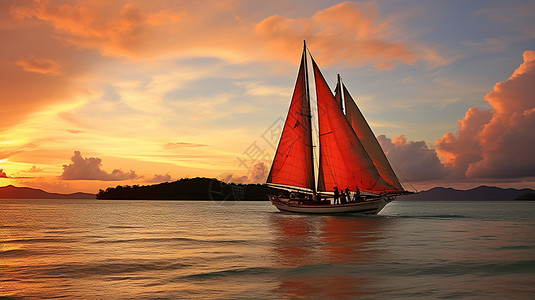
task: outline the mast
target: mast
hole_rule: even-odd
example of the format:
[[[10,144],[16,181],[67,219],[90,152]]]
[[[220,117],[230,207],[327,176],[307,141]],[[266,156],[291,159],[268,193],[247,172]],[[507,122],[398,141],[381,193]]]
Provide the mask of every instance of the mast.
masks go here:
[[[303,40],[303,57],[305,73],[305,80],[306,100],[307,104],[309,121],[310,129],[308,132],[310,141],[310,156],[312,160],[312,178],[314,179],[313,196],[314,202],[316,199],[316,194],[317,190],[315,177],[314,170],[314,159],[313,150],[314,148],[312,136],[312,112],[310,104],[309,78],[308,77],[307,55],[306,54],[307,49],[306,46],[306,40]]]
[[[341,84],[341,78],[340,74],[337,74],[337,84],[335,88],[335,99],[339,104],[341,110],[343,111],[342,95]]]

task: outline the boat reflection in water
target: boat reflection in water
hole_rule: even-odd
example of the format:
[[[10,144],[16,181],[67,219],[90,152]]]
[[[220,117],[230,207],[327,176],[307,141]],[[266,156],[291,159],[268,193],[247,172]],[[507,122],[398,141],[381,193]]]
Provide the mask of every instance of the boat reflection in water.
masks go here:
[[[335,216],[309,216],[282,214],[275,214],[270,218],[275,234],[273,264],[285,268],[280,274],[280,282],[278,288],[274,291],[284,297],[357,297],[379,293],[379,278],[366,273],[378,266],[383,253],[377,247],[380,242],[380,233],[383,222],[382,218],[372,217]]]

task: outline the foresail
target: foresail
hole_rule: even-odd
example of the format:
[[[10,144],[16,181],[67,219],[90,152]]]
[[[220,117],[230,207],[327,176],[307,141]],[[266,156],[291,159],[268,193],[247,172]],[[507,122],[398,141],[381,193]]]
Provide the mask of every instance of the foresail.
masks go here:
[[[404,190],[393,170],[387,158],[378,142],[369,125],[346,88],[342,83],[344,97],[346,117],[347,119],[361,143],[373,162],[381,177],[395,188],[401,191]]]
[[[307,93],[306,82],[306,53],[304,50],[295,87],[287,117],[267,181],[269,183],[300,187],[314,190],[314,178],[312,157],[311,124],[311,120],[310,105]]]
[[[382,178],[345,117],[341,109],[314,60],[313,65],[318,105],[318,112],[320,151],[320,162],[318,186],[318,191],[333,191],[335,187],[353,190],[357,187],[361,190],[375,193],[392,192],[398,190]]]

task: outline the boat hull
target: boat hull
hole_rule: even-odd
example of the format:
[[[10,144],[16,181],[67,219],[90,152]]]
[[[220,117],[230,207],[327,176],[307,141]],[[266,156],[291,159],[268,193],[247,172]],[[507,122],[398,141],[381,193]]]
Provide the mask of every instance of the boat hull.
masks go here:
[[[378,213],[383,209],[385,205],[392,201],[394,197],[382,196],[379,198],[356,203],[336,204],[303,204],[281,201],[276,197],[270,197],[270,201],[282,212],[313,214],[347,214],[354,213],[374,215]]]

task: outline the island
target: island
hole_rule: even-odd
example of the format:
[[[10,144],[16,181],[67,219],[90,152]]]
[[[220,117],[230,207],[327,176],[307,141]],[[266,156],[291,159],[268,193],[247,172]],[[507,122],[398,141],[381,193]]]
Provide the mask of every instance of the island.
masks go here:
[[[96,195],[97,199],[147,200],[203,200],[226,201],[267,201],[269,193],[289,193],[286,191],[259,184],[244,184],[226,183],[213,178],[206,178],[198,177],[190,179],[188,178],[179,180],[172,182],[167,182],[153,185],[141,186],[138,185],[110,187],[105,190],[100,190],[98,194]]]

